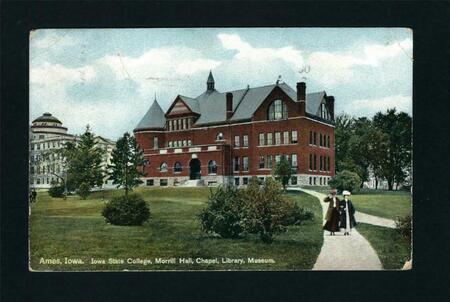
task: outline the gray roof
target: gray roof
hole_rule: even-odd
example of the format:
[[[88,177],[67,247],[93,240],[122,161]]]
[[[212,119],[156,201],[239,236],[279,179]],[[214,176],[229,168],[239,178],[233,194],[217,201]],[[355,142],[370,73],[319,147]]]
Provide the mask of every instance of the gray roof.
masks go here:
[[[233,94],[233,114],[230,120],[235,121],[247,119],[250,119],[258,108],[276,86],[276,84],[269,85],[232,91],[228,91]],[[207,91],[196,98],[197,102],[196,105],[200,110],[195,112],[202,114],[196,122],[197,125],[204,124],[220,123],[225,121],[226,101],[226,92],[222,93],[215,91]],[[320,104],[325,96],[325,92],[319,92],[306,94],[306,111],[311,114],[316,115]],[[295,102],[297,98],[297,92],[285,83],[282,83],[277,85]]]
[[[160,129],[165,127],[166,121],[164,113],[157,101],[155,100],[148,111],[147,112],[138,124],[135,129],[135,130],[142,129]]]
[[[32,123],[39,122],[52,122],[61,123],[61,121],[55,117],[50,113],[46,112],[41,116],[32,121]]]
[[[188,97],[180,95],[179,96],[186,104],[191,110],[191,111],[196,113],[200,113],[200,110],[198,100],[193,98]]]

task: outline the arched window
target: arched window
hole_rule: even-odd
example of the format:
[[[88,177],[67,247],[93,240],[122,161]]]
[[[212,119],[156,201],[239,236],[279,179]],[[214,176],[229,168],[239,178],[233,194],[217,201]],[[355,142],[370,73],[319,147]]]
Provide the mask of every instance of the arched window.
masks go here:
[[[287,107],[285,103],[281,100],[274,100],[269,107],[268,114],[268,120],[274,120],[287,119],[288,115],[287,114]]]
[[[163,162],[160,166],[160,172],[167,172],[168,166],[166,162]]]
[[[224,136],[222,132],[219,132],[216,136],[216,140],[223,140],[224,138]]]
[[[182,172],[182,166],[180,162],[175,162],[174,166],[173,170],[174,168],[174,172]]]
[[[208,163],[208,174],[216,174],[217,172],[217,165],[215,161],[214,160],[210,160]]]

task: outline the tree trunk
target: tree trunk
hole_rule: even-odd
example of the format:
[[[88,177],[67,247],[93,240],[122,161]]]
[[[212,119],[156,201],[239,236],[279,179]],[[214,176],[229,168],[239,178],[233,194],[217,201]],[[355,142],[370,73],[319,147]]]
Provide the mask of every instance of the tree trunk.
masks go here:
[[[392,179],[388,179],[387,182],[388,180],[388,190],[391,191],[393,190],[393,183]]]
[[[375,190],[379,189],[378,188],[378,179],[379,178],[375,177]]]

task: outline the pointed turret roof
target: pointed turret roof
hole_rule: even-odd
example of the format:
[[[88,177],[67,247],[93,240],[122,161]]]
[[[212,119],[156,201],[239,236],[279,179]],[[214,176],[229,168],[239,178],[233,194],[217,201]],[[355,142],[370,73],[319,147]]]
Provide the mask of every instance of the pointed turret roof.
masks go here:
[[[207,82],[208,83],[214,83],[215,82],[212,74],[212,73],[211,69],[208,77]]]
[[[163,110],[162,109],[156,99],[153,102],[153,103],[147,112],[138,124],[134,130],[153,129],[163,129],[165,126],[166,121]]]

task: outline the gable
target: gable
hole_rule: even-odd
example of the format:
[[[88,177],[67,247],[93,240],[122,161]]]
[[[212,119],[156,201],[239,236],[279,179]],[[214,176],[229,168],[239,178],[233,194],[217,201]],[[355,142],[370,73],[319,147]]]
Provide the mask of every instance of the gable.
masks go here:
[[[185,102],[178,97],[176,100],[169,109],[166,115],[167,116],[176,116],[188,114],[192,113],[191,109],[187,106]]]

